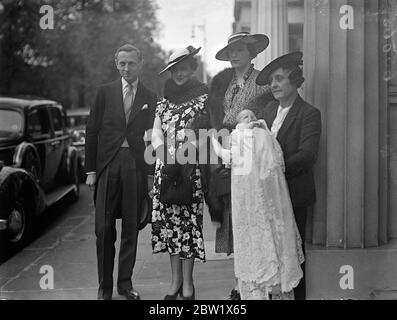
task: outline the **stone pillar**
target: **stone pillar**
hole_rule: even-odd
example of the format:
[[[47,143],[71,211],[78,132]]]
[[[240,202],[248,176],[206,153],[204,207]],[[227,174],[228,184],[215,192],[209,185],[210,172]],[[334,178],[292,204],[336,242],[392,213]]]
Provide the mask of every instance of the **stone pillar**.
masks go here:
[[[390,212],[395,213],[390,215],[389,233],[392,238],[397,238],[397,0],[391,0],[389,7],[389,18],[384,31],[384,35],[389,41],[385,48],[389,55],[388,60],[389,68],[386,76],[389,80],[390,78],[388,91],[389,101],[389,123],[390,127],[389,138],[390,147],[382,150],[383,155],[389,157],[390,161],[390,175],[389,184],[390,188],[389,192],[390,204]]]
[[[270,46],[254,60],[255,67],[260,70],[271,61],[284,54],[288,53],[288,13],[287,0],[252,0],[251,5],[251,33],[261,33],[266,34],[270,40]]]
[[[386,57],[383,48],[385,44],[382,32],[382,4],[385,0],[305,0],[304,56],[304,70],[306,81],[304,89],[305,99],[322,111],[323,130],[319,157],[316,168],[317,202],[314,209],[312,224],[312,244],[330,247],[349,248],[359,248],[374,247],[387,243],[389,215],[388,208],[388,161],[381,153],[382,147],[387,146],[387,82],[384,78]],[[354,9],[354,29],[344,29],[340,27],[341,7],[348,4]]]

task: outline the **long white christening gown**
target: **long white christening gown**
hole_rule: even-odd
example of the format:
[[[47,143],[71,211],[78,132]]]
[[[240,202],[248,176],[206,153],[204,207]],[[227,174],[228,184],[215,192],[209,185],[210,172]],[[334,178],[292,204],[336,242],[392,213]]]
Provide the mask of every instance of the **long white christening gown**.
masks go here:
[[[268,129],[265,122],[261,120],[260,127],[250,128],[245,124],[238,125],[231,135],[231,150],[222,149],[213,139],[215,152],[226,162],[231,161],[232,173],[231,186],[232,208],[232,223],[234,239],[234,254],[235,274],[238,280],[241,298],[245,300],[269,300],[269,294],[278,290],[279,294],[271,295],[280,299],[293,299],[293,290],[298,284],[303,275],[300,265],[304,260],[302,248],[302,243],[294,217],[287,184],[284,174],[284,164],[282,150],[273,134]]]

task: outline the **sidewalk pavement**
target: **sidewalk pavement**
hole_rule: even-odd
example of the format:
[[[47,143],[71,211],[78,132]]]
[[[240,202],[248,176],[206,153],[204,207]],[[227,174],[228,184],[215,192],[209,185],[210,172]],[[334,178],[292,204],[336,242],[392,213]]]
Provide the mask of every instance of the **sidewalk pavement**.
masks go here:
[[[31,300],[94,300],[97,296],[97,275],[93,204],[88,202],[86,214],[80,213],[67,218],[54,228],[26,248],[21,252],[0,266],[0,299]],[[204,226],[204,235],[207,263],[196,261],[194,269],[194,276],[197,300],[226,300],[234,284],[233,258],[224,254],[215,254],[214,249],[215,230],[211,224],[208,212],[205,209]],[[168,289],[171,277],[169,254],[152,254],[150,237],[151,225],[140,232],[138,246],[137,259],[134,270],[133,281],[134,288],[140,293],[142,300],[162,300]],[[40,269],[44,266],[52,266],[54,273],[54,280],[53,289],[42,290],[40,286],[40,281],[44,281],[43,276],[48,275],[48,269]],[[117,220],[118,238],[116,245],[116,257],[118,253],[121,220]],[[124,300],[114,289],[113,300]],[[117,259],[115,260],[114,277],[116,284]]]

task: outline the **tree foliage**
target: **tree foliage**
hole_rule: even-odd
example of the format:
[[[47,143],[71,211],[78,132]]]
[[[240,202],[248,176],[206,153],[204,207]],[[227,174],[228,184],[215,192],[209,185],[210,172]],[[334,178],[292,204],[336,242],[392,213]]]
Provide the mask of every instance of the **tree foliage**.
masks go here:
[[[143,53],[145,64],[141,80],[159,94],[162,83],[157,74],[164,64],[165,54],[153,40],[157,32],[156,5],[150,0],[0,0],[3,9],[0,13],[0,92],[7,95],[22,94],[32,94],[61,101],[66,107],[84,107],[92,102],[96,86],[115,79],[118,75],[114,62],[114,52],[121,45],[128,43],[136,45]],[[54,10],[54,29],[40,29],[40,21],[42,15],[39,8],[44,5],[50,5]]]

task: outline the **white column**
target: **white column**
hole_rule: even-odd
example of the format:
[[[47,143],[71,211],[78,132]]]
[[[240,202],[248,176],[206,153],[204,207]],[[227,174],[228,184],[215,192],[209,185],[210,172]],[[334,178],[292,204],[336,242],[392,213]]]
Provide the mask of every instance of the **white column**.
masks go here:
[[[254,60],[255,66],[257,69],[261,69],[269,63],[269,62],[282,55],[288,53],[289,45],[288,38],[289,34],[288,29],[288,5],[287,0],[252,0],[251,20],[251,33],[261,33],[266,34],[270,40],[270,46]]]

